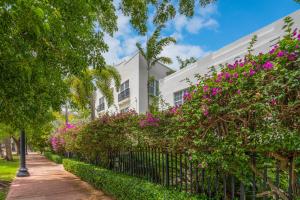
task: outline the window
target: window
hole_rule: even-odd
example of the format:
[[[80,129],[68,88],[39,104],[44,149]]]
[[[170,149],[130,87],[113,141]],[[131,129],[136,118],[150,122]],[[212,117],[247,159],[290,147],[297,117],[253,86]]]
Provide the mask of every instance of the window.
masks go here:
[[[151,81],[149,83],[149,94],[155,96],[159,96],[159,81],[155,80]]]
[[[177,106],[182,105],[184,101],[184,97],[183,99],[185,93],[188,92],[188,89],[185,89],[174,93],[174,105]]]
[[[270,47],[272,47],[276,45],[276,43],[277,45],[280,39],[280,37],[276,37],[276,38],[271,40],[270,43]]]
[[[105,106],[104,97],[100,97],[102,98],[99,98],[99,104],[97,110],[99,112],[104,110],[105,108]]]
[[[119,102],[129,97],[130,96],[129,81],[128,79],[126,82],[125,80],[125,82],[121,84],[120,89],[120,91],[118,95],[118,100]]]
[[[234,61],[237,61],[242,58],[240,56],[236,56],[234,59]]]
[[[129,111],[129,107],[127,107],[125,108],[120,110],[121,113],[124,113]]]

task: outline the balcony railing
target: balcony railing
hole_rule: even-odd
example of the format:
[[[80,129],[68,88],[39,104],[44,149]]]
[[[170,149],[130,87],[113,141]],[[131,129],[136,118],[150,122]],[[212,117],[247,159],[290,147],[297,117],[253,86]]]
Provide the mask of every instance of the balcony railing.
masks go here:
[[[98,113],[99,112],[104,110],[105,108],[105,104],[103,103],[101,104],[99,104],[97,108]]]
[[[129,98],[130,94],[130,89],[128,88],[118,94],[118,100],[119,102],[127,98]]]

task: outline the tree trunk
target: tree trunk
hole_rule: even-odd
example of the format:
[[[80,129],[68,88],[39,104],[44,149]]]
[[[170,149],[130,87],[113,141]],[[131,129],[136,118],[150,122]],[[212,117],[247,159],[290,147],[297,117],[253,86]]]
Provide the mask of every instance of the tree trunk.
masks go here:
[[[147,110],[149,113],[150,109],[150,100],[149,89],[149,85],[150,71],[150,65],[151,64],[147,63]]]
[[[13,136],[14,137],[12,137],[16,146],[16,152],[18,156],[20,153],[20,138],[19,137],[17,138]]]
[[[4,158],[4,154],[2,148],[2,143],[0,141],[0,157],[3,158]]]
[[[11,145],[11,139],[9,136],[8,138],[4,139],[6,154],[5,159],[8,161],[12,161],[13,159]]]
[[[90,99],[90,103],[91,115],[91,121],[94,121],[96,119],[95,108],[95,91],[93,91]]]

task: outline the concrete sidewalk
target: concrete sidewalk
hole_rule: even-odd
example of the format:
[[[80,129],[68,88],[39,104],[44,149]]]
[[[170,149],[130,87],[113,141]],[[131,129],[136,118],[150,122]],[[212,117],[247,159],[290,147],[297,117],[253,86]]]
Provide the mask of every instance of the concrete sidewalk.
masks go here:
[[[108,196],[106,196],[103,192],[96,190],[88,184],[82,181],[78,178],[72,174],[64,170],[62,165],[56,164],[48,160],[42,156],[38,154],[32,153],[27,156],[27,165],[29,169],[30,175],[29,177],[21,178],[17,177],[12,183],[6,200],[113,200]]]

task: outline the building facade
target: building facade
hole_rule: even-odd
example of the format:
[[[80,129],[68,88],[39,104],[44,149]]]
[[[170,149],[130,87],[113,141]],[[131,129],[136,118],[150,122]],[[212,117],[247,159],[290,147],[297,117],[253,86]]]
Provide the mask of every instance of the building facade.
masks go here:
[[[188,79],[191,83],[196,84],[197,82],[196,74],[203,75],[208,74],[210,66],[215,66],[217,69],[220,64],[233,63],[237,60],[242,59],[247,52],[247,49],[252,38],[255,34],[257,37],[257,41],[252,49],[254,50],[253,54],[268,52],[272,47],[277,44],[279,40],[283,37],[285,33],[282,29],[284,23],[283,18],[275,22],[230,44],[222,48],[217,51],[212,53],[192,64],[172,74],[161,79],[159,85],[160,91],[163,99],[168,105],[172,106],[179,105],[183,103],[183,98],[184,92],[190,85],[187,80]],[[294,21],[294,27],[300,28],[300,10],[299,10],[289,15]],[[161,105],[161,108],[164,109],[164,105]]]
[[[121,76],[121,86],[118,91],[113,86],[112,88],[114,95],[114,103],[109,108],[106,101],[100,91],[97,91],[96,96],[97,96],[96,107],[98,115],[108,112],[108,113],[125,112],[129,110],[134,110],[139,113],[145,113],[148,109],[147,86],[147,69],[146,60],[138,53],[129,59],[124,61],[119,64],[114,66],[118,71]],[[160,63],[158,63],[150,69],[150,74],[151,80],[153,79],[150,84],[149,91],[150,94],[156,96],[159,94],[159,81],[168,75],[173,70],[164,65]]]
[[[190,83],[195,84],[197,83],[196,75],[204,75],[208,73],[211,66],[215,66],[217,68],[220,64],[232,63],[236,60],[242,59],[247,52],[247,49],[252,38],[255,34],[257,37],[257,41],[253,48],[255,54],[267,52],[283,37],[285,33],[282,29],[284,23],[283,18],[275,22],[262,28],[257,31],[246,36],[200,59],[196,62],[174,73],[170,74],[172,70],[166,66],[159,63],[153,67],[149,74],[155,79],[150,88],[151,94],[159,95],[164,103],[160,104],[160,109],[165,109],[170,106],[179,105],[183,103],[183,96],[185,91],[190,87]],[[120,89],[118,92],[114,87],[114,104],[108,108],[105,99],[99,91],[97,93],[97,101],[96,105],[98,114],[108,112],[112,113],[117,112],[124,112],[130,109],[134,109],[139,113],[145,113],[148,107],[147,88],[147,71],[145,59],[139,54],[135,54],[132,58],[115,66],[122,78],[122,84]],[[300,27],[300,10],[299,10],[289,15],[294,19],[294,27]]]

